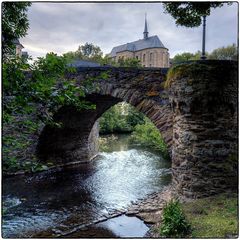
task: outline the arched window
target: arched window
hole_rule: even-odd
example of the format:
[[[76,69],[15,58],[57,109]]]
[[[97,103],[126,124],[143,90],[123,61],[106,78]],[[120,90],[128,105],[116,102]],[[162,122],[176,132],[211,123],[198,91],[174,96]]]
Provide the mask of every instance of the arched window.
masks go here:
[[[153,61],[153,53],[150,53],[150,61]]]
[[[143,54],[143,62],[145,62],[145,54]]]
[[[138,59],[138,56],[136,56],[136,59]]]

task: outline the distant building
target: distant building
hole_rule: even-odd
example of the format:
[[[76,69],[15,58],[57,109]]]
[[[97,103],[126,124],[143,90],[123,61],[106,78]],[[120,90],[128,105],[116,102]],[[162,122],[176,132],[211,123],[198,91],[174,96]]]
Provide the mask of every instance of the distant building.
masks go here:
[[[121,59],[134,58],[139,59],[143,67],[160,67],[165,68],[169,67],[169,53],[167,48],[162,43],[157,35],[153,36],[148,36],[148,33],[147,20],[145,16],[145,25],[143,35],[143,39],[117,46],[113,48],[110,54],[109,54],[112,59],[117,62]]]
[[[69,66],[74,67],[100,67],[101,65],[99,63],[91,61],[85,60],[73,60],[69,65]]]
[[[22,55],[22,50],[24,47],[19,41],[18,39],[17,39],[13,41],[13,43],[15,46],[15,52],[16,56],[17,56],[21,57]]]
[[[22,57],[26,59],[27,59],[29,55],[28,56],[28,52],[24,51],[22,51]]]

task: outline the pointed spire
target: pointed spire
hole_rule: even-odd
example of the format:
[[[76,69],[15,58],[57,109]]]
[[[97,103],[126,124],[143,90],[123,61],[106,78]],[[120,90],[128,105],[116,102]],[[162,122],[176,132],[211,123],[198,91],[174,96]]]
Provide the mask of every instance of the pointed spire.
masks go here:
[[[143,34],[145,40],[146,39],[148,38],[148,34],[147,23],[147,15],[145,12],[145,26]]]

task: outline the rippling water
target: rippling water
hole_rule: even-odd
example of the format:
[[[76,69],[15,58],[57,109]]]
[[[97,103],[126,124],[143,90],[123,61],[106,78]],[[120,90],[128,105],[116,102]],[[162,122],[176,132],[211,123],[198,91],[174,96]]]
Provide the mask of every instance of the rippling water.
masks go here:
[[[2,227],[3,237],[33,237],[44,231],[44,237],[48,236],[53,237],[57,234],[61,233],[82,224],[87,224],[92,221],[100,218],[117,209],[126,208],[131,202],[144,197],[148,194],[161,190],[164,186],[170,182],[170,163],[157,154],[129,145],[127,136],[122,136],[110,140],[111,143],[108,152],[101,152],[97,158],[91,163],[82,165],[62,172],[52,173],[43,173],[32,176],[11,178],[3,181],[3,189],[4,214]]]

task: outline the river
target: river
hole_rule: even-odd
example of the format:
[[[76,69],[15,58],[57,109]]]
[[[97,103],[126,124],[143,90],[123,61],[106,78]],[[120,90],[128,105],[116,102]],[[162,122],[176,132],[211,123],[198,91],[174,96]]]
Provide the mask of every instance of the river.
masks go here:
[[[54,237],[142,237],[147,230],[147,226],[142,221],[122,215],[115,220],[114,218],[91,226],[91,228],[86,227],[90,224],[106,218],[113,213],[124,210],[134,202],[145,197],[154,192],[158,192],[171,181],[170,172],[170,164],[169,160],[164,160],[160,155],[155,152],[150,151],[139,146],[133,145],[129,142],[129,135],[113,135],[103,137],[101,142],[103,142],[100,153],[94,160],[87,164],[82,164],[65,170],[60,172],[44,172],[32,175],[9,178],[3,180],[2,188],[3,202],[2,236],[6,238]],[[138,229],[136,233],[131,229]],[[118,228],[122,225],[122,231]]]

